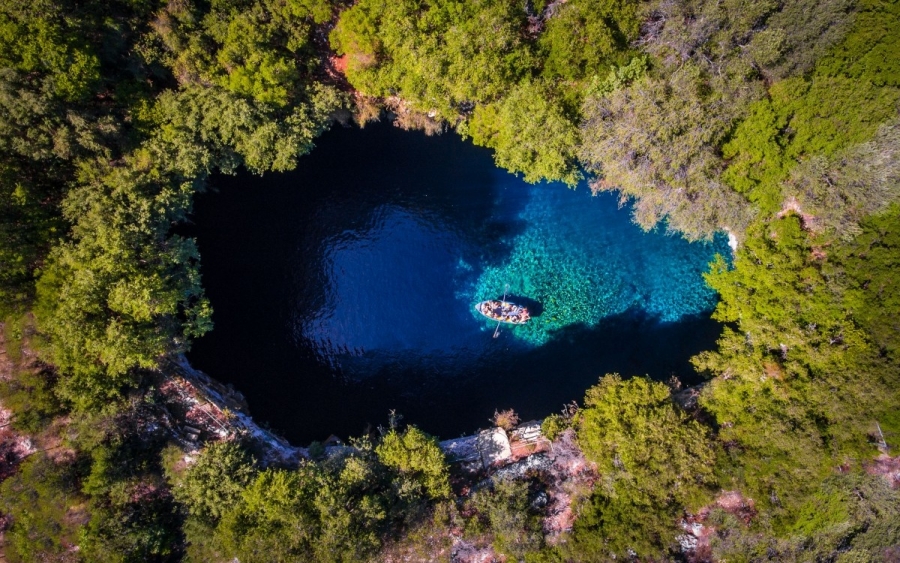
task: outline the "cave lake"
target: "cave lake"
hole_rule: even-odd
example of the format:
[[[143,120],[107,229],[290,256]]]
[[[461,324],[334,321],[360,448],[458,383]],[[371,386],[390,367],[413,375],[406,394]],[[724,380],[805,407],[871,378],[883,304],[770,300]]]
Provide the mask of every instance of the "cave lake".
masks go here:
[[[592,196],[585,182],[574,190],[553,182],[531,185],[495,166],[490,153],[451,133],[430,137],[382,123],[361,129],[336,126],[317,140],[317,148],[287,174],[213,176],[210,190],[197,197],[192,218],[180,231],[197,239],[202,257],[203,283],[213,304],[215,329],[195,342],[188,356],[193,365],[244,393],[254,416],[299,445],[335,435],[354,436],[386,423],[391,409],[428,432],[448,439],[487,426],[495,409],[514,408],[524,420],[543,417],[578,399],[605,373],[645,374],[662,381],[675,375],[687,384],[697,382],[688,360],[694,354],[713,347],[722,327],[708,317],[717,300],[701,276],[716,253],[730,254],[724,235],[709,243],[690,243],[659,230],[646,234],[631,222],[630,209],[611,195]],[[528,325],[499,327],[473,310],[479,300],[501,298],[506,291],[509,300],[529,306],[534,318]]]

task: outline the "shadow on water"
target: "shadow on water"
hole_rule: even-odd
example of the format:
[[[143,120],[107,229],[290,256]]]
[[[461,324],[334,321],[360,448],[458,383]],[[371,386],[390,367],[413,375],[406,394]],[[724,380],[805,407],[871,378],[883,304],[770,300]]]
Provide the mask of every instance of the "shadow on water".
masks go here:
[[[690,367],[690,357],[713,346],[721,331],[721,326],[708,318],[698,316],[671,323],[661,323],[644,315],[637,309],[607,319],[596,327],[572,325],[556,333],[550,342],[542,346],[525,350],[517,348],[510,335],[502,333],[496,344],[496,355],[487,362],[489,368],[451,380],[396,373],[391,374],[395,382],[417,381],[417,394],[398,394],[392,407],[430,431],[447,437],[473,430],[473,425],[484,427],[495,409],[515,408],[524,420],[543,417],[560,409],[563,404],[575,400],[581,403],[586,389],[597,382],[603,374],[618,373],[624,376],[645,375],[664,382],[674,375],[687,385],[699,383],[700,379]],[[392,379],[386,378],[377,383],[390,387]],[[454,417],[445,416],[449,411]]]
[[[683,379],[690,377],[689,357],[713,346],[721,326],[702,315],[665,323],[635,307],[604,318],[597,325],[569,324],[540,346],[524,342],[511,327],[501,327],[499,338],[473,310],[473,289],[486,268],[520,257],[541,265],[558,247],[567,248],[590,231],[592,243],[569,261],[576,266],[638,233],[610,201],[585,199],[602,224],[622,223],[605,235],[573,221],[559,222],[535,212],[531,188],[495,167],[489,153],[450,135],[431,137],[379,125],[362,130],[336,128],[321,137],[313,154],[302,159],[296,171],[286,174],[219,176],[212,180],[217,192],[198,196],[192,223],[181,228],[182,234],[196,237],[202,256],[203,282],[214,308],[215,330],[195,342],[188,359],[217,379],[233,384],[247,396],[253,414],[299,444],[335,435],[358,435],[368,425],[384,424],[391,408],[432,434],[450,437],[484,426],[495,408],[515,408],[525,419],[546,416],[570,400],[579,400],[603,373],[644,374],[663,381],[675,373]],[[637,277],[644,267],[639,251],[625,258],[604,254],[602,279],[627,270]],[[524,291],[513,291],[507,299],[527,306],[538,319],[546,305]],[[563,199],[576,208],[587,205],[569,192],[547,190],[539,202]],[[546,245],[546,254],[523,257],[522,243]],[[699,274],[684,268],[684,280],[695,280]],[[654,254],[653,261],[673,261]],[[659,310],[673,310],[668,301]]]
[[[643,316],[640,311],[632,311],[607,319],[597,327],[570,326],[556,333],[550,342],[537,348],[522,347],[508,331],[501,330],[499,338],[493,340],[489,331],[481,335],[493,351],[474,365],[452,377],[446,377],[452,366],[439,362],[405,363],[401,353],[372,355],[362,361],[381,365],[372,377],[361,380],[344,377],[303,350],[277,343],[277,331],[266,330],[272,340],[265,349],[245,350],[246,343],[227,334],[209,350],[207,338],[199,341],[193,358],[202,358],[201,366],[225,381],[233,383],[247,395],[254,413],[291,439],[303,443],[335,433],[344,436],[360,434],[369,425],[385,424],[388,410],[394,409],[430,433],[450,438],[485,426],[494,409],[515,408],[524,419],[541,418],[573,400],[582,401],[585,390],[605,374],[617,372],[625,376],[642,374],[663,381],[676,374],[686,385],[700,382],[688,363],[691,356],[713,347],[722,326],[706,317],[687,318],[675,323],[661,323]],[[222,349],[242,352],[221,355]]]
[[[521,295],[509,294],[507,296],[507,300],[516,304],[526,307],[532,318],[540,317],[544,311],[544,307],[542,303],[534,299]]]

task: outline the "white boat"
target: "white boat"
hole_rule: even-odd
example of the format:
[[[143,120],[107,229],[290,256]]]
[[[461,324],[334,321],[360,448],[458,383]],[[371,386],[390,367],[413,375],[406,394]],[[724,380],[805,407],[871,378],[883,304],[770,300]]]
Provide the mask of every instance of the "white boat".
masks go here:
[[[527,308],[504,300],[487,300],[479,303],[475,306],[476,310],[484,316],[494,321],[511,324],[524,324],[531,318]]]

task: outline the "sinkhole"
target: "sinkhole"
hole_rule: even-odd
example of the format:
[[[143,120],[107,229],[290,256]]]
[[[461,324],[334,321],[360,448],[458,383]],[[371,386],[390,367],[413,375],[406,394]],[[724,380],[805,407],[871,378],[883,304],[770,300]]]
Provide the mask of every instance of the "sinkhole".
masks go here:
[[[214,308],[215,330],[196,341],[188,356],[194,366],[244,392],[254,416],[299,445],[335,434],[347,437],[386,423],[391,408],[428,432],[448,439],[486,426],[495,409],[514,408],[526,420],[545,416],[576,400],[605,373],[644,374],[663,381],[675,375],[688,384],[695,380],[688,358],[713,346],[721,326],[708,318],[717,298],[701,277],[714,255],[730,253],[724,235],[708,243],[694,243],[660,232],[645,233],[630,221],[630,210],[610,195],[592,196],[585,184],[573,190],[551,182],[532,186],[495,166],[489,152],[450,134],[432,137],[379,124],[364,129],[335,127],[318,140],[316,149],[287,174],[214,176],[210,190],[196,198],[192,219],[182,230],[197,240],[202,258],[203,283]],[[474,311],[475,303],[504,296],[531,309],[533,320],[522,326],[497,325]]]

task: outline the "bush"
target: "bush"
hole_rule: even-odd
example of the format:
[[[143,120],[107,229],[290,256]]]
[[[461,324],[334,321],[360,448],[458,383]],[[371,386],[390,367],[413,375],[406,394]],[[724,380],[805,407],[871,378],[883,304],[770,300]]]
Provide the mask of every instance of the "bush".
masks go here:
[[[494,414],[491,419],[491,421],[495,426],[503,429],[508,432],[514,429],[519,424],[520,420],[519,415],[512,409],[505,409],[507,410],[499,411],[495,410]]]
[[[252,481],[256,473],[255,461],[238,443],[226,441],[212,444],[206,447],[194,465],[187,469],[181,478],[175,477],[173,491],[177,499],[186,506],[190,514],[207,521],[215,521],[230,511],[239,503],[245,487]]]
[[[492,544],[499,553],[508,555],[519,560],[527,553],[541,549],[543,542],[541,528],[540,515],[530,507],[528,483],[521,481],[494,479],[490,487],[480,490],[473,494],[470,503],[494,539]]]
[[[78,493],[76,468],[70,463],[57,463],[42,453],[36,453],[22,463],[17,473],[6,480],[0,488],[0,510],[10,518],[11,524],[5,533],[6,537],[5,554],[11,561],[32,562],[61,559],[71,546],[76,544],[77,529],[79,524],[79,511],[83,517],[84,497]]]
[[[394,430],[388,433],[376,449],[376,453],[381,463],[420,484],[425,493],[432,499],[446,498],[450,496],[449,472],[445,457],[439,447],[436,439],[411,426],[402,435]]]

